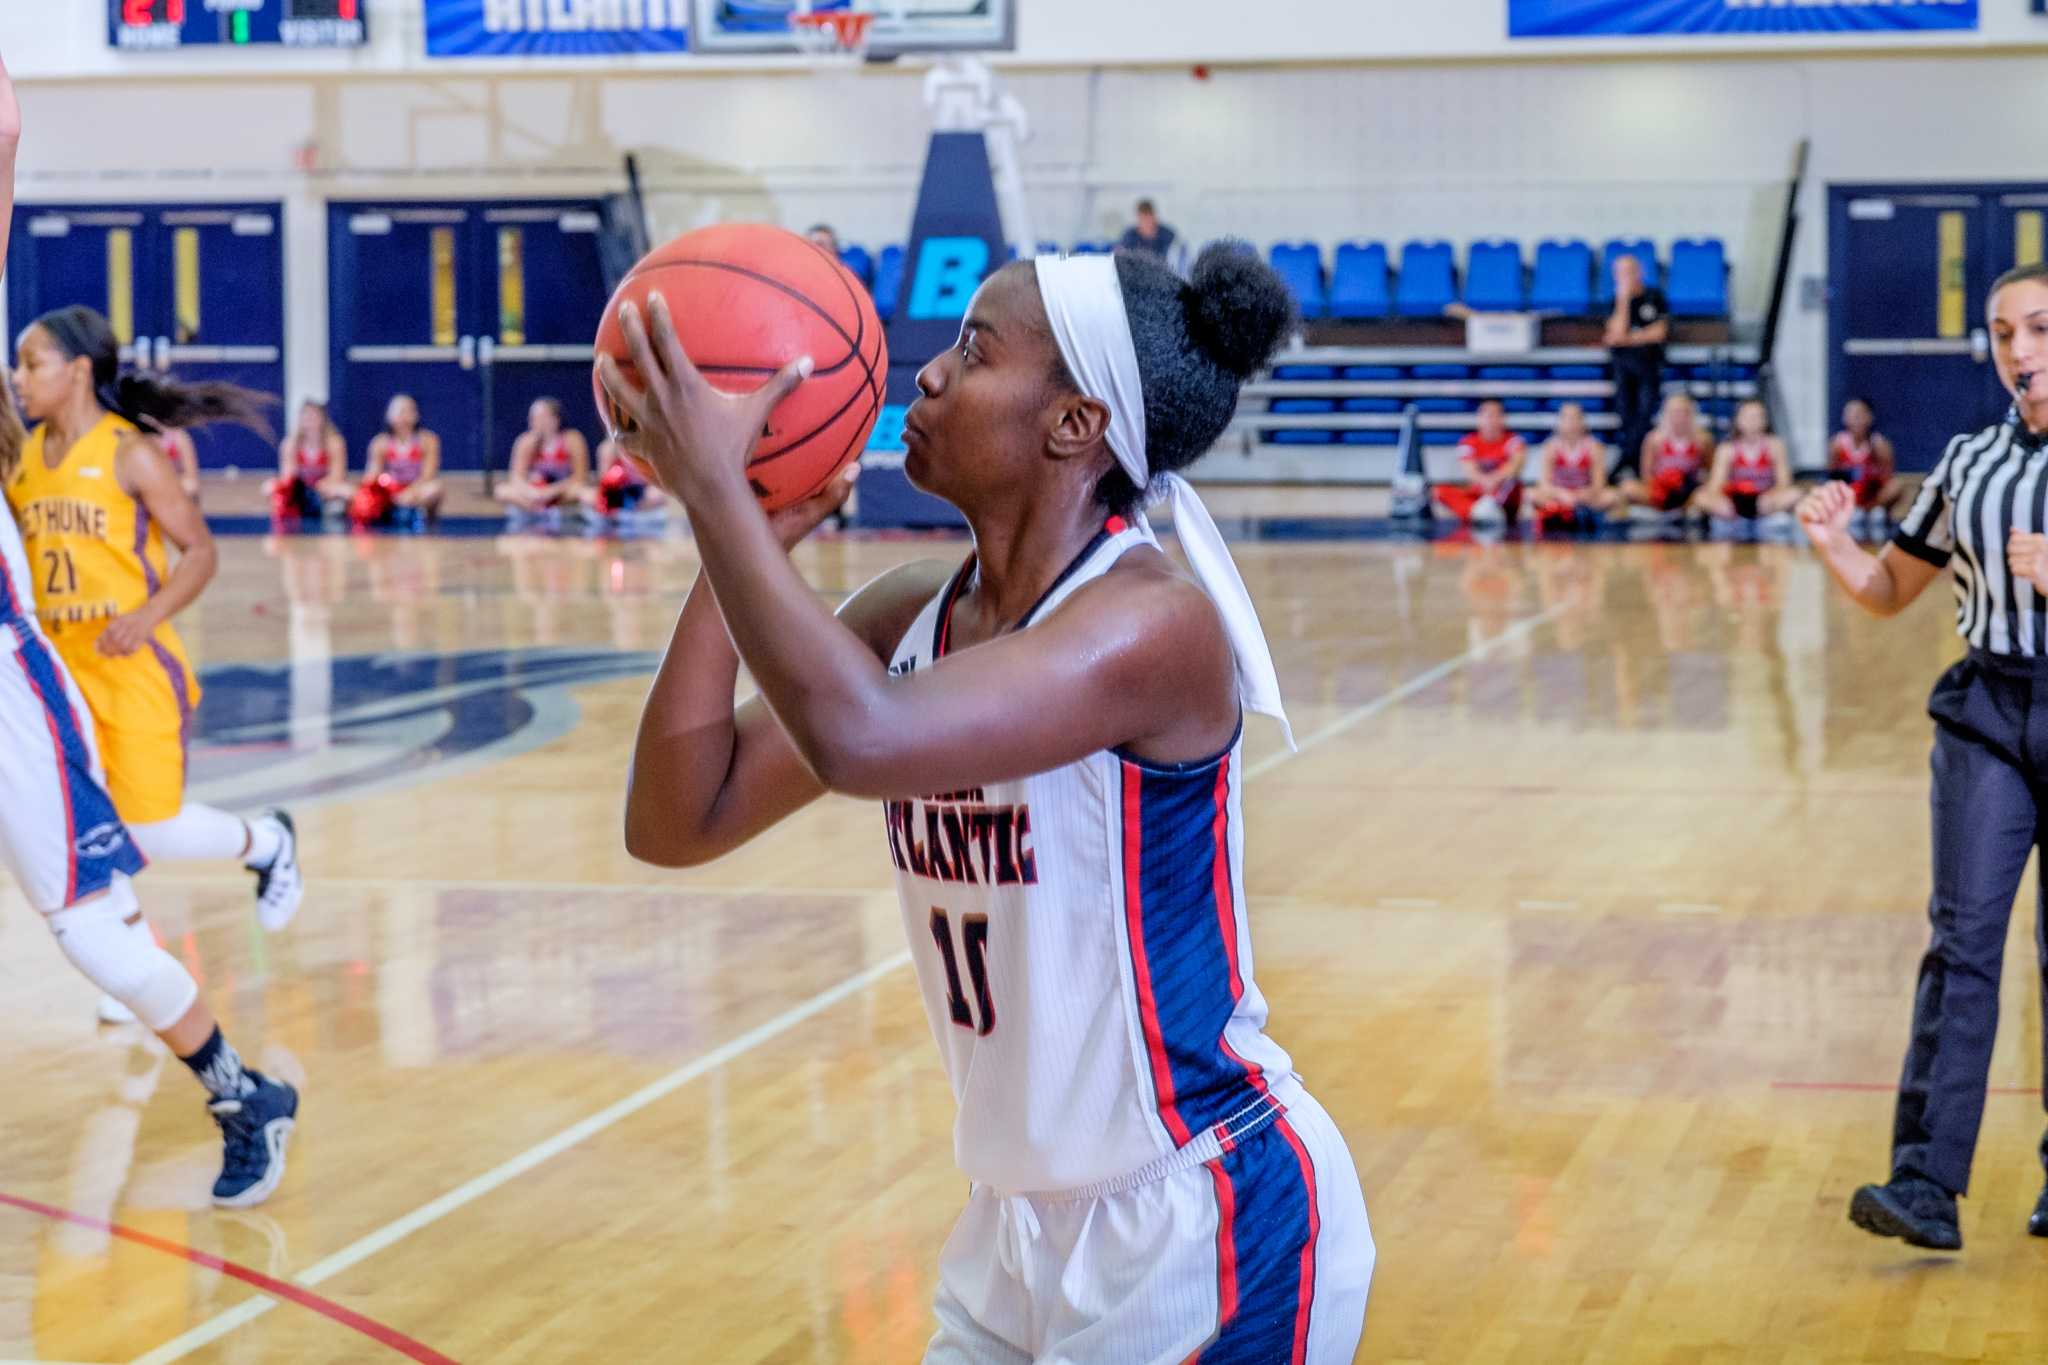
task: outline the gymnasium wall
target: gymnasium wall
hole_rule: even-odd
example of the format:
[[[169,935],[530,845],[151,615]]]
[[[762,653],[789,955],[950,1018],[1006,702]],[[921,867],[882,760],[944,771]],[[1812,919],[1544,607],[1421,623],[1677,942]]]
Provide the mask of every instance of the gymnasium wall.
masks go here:
[[[1026,161],[1037,238],[1065,241],[1114,235],[1138,193],[1159,197],[1170,220],[1197,238],[1237,232],[1256,240],[1499,236],[1720,235],[1732,245],[1739,316],[1760,313],[1793,144],[1812,138],[1814,182],[1797,274],[1824,274],[1820,186],[1833,179],[2022,179],[2040,168],[2039,54],[1923,55],[1222,67],[1200,81],[1184,65],[1085,69],[1012,68],[1005,77],[1034,120]],[[292,389],[325,391],[324,201],[334,197],[582,194],[617,189],[623,151],[641,152],[663,232],[724,216],[835,222],[848,240],[876,245],[903,238],[928,124],[916,71],[724,70],[681,79],[673,70],[490,75],[459,64],[396,74],[390,21],[380,25],[387,48],[360,60],[378,74],[169,78],[166,59],[118,59],[145,77],[36,81],[26,71],[57,66],[47,26],[0,14],[0,49],[25,76],[24,200],[282,198],[288,207]],[[1825,314],[1817,306],[1788,316],[1782,356],[1802,454],[1817,451],[1823,424]],[[1439,10],[1498,21],[1502,0],[1437,0],[1428,6],[1357,0],[1316,10],[1382,12],[1382,35],[1447,43],[1453,27]],[[1171,48],[1220,25],[1221,4],[1189,0],[1173,33],[1122,34],[1125,54]],[[1112,28],[1149,5],[1093,5]],[[103,28],[68,38],[107,63]],[[1026,0],[1025,13],[1050,21],[1070,0]]]

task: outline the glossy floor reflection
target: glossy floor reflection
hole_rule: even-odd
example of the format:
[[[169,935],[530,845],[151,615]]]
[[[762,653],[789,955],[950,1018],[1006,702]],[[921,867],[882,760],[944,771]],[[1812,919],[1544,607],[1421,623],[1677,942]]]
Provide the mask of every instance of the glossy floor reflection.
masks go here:
[[[234,870],[156,868],[138,885],[162,937],[196,972],[244,1049],[307,1087],[290,1177],[269,1206],[232,1215],[205,1206],[217,1150],[191,1080],[150,1043],[93,1024],[93,999],[11,887],[0,890],[0,1032],[9,1061],[0,1145],[0,1361],[398,1361],[411,1341],[457,1361],[907,1362],[923,1345],[938,1249],[966,1190],[950,1164],[950,1100],[906,969],[878,811],[832,799],[715,868],[674,876],[635,866],[619,847],[620,786],[639,699],[695,563],[687,541],[300,537],[224,541],[225,570],[187,633],[207,681],[194,785],[221,802],[289,801],[299,814],[312,892],[296,926],[266,939]],[[1955,649],[1940,592],[1890,624],[1846,611],[1806,554],[1777,547],[1316,543],[1241,546],[1305,747],[1289,759],[1262,722],[1250,731],[1248,872],[1259,966],[1279,1036],[1351,1140],[1381,1247],[1363,1361],[1956,1361],[2048,1358],[2048,1247],[2022,1233],[2040,1179],[2030,944],[2018,933],[1963,1255],[1929,1259],[1853,1231],[1842,1215],[1851,1188],[1881,1175],[1926,888],[1926,690]],[[799,552],[820,591],[837,595],[901,560],[958,545],[842,539]],[[302,1287],[307,1302],[277,1302],[207,1258]]]

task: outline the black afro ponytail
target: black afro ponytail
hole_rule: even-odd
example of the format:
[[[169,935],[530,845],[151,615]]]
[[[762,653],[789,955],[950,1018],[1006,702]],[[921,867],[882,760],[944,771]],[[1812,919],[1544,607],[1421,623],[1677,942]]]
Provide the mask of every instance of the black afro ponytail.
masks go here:
[[[1241,384],[1264,367],[1295,324],[1296,308],[1291,292],[1246,242],[1227,240],[1209,244],[1198,257],[1190,279],[1184,281],[1156,255],[1120,250],[1114,258],[1130,324],[1145,398],[1148,464],[1154,475],[1186,468],[1208,451],[1234,418]],[[1097,499],[1115,513],[1128,516],[1141,502],[1143,493],[1120,468],[1113,468],[1097,486]]]

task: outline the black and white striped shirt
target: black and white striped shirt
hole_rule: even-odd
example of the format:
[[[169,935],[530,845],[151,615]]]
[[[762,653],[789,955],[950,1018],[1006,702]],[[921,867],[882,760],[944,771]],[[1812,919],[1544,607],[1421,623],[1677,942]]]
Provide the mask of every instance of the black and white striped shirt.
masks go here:
[[[2003,421],[1974,434],[1954,438],[1892,538],[1897,548],[1937,567],[1953,564],[1959,632],[1973,648],[2026,657],[2048,656],[2048,599],[2024,579],[2014,581],[2007,567],[2008,531],[2048,532],[2048,439],[2028,432],[2014,410]]]

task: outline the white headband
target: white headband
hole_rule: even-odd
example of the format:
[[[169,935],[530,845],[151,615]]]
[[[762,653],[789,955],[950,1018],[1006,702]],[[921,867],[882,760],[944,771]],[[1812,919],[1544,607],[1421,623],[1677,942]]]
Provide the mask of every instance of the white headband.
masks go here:
[[[1108,443],[1117,462],[1149,502],[1155,483],[1148,464],[1144,397],[1133,338],[1114,259],[1108,256],[1038,257],[1034,263],[1044,305],[1059,351],[1083,393],[1109,407]],[[1174,527],[1194,576],[1220,612],[1232,645],[1241,700],[1248,709],[1276,718],[1291,749],[1295,743],[1282,704],[1277,676],[1254,606],[1218,528],[1191,483],[1170,471],[1157,480],[1158,494],[1171,501]],[[1141,510],[1135,520],[1149,532],[1149,523]]]

